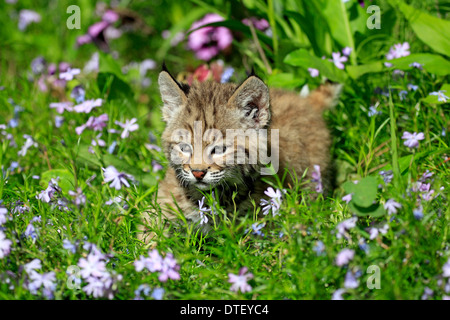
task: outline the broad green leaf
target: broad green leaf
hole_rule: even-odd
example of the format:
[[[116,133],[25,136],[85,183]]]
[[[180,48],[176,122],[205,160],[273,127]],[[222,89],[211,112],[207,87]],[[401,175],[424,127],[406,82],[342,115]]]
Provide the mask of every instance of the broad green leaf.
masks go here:
[[[359,216],[364,216],[379,217],[385,215],[386,212],[383,206],[379,204],[372,204],[371,206],[367,207],[361,207],[357,205],[351,201],[349,205],[350,210],[355,214]]]
[[[271,87],[273,87],[291,89],[297,88],[304,84],[305,81],[296,77],[293,74],[289,73],[275,73],[271,75],[270,75],[268,79],[267,84]]]
[[[348,65],[347,64],[346,69],[350,77],[354,79],[356,79],[365,74],[370,73],[374,73],[383,71],[385,69],[381,61],[378,62],[370,63],[371,64],[359,65],[354,65],[356,66]]]
[[[123,99],[132,100],[134,94],[129,84],[113,73],[107,72],[99,72],[97,76],[97,84],[100,91],[107,94],[108,100]]]
[[[48,184],[49,183],[51,179],[57,179],[59,176],[58,185],[62,191],[66,193],[70,190],[74,190],[75,188],[75,182],[74,177],[72,173],[66,169],[53,169],[45,172],[41,174],[40,184],[43,188],[47,188]]]
[[[362,179],[356,184],[354,189],[354,193],[352,197],[352,201],[355,205],[366,208],[372,206],[376,199],[378,186],[378,182],[376,178],[371,176],[369,176]]]
[[[340,82],[345,82],[346,76],[345,72],[339,69],[331,62],[327,60],[321,59],[317,57],[312,55],[305,49],[300,49],[290,53],[285,57],[284,62],[291,65],[303,67],[306,71],[309,68],[314,68],[319,70],[321,76],[324,76],[329,79],[333,81]]]
[[[413,62],[420,63],[427,72],[442,76],[450,75],[450,62],[446,59],[439,55],[426,53],[419,53],[417,54],[413,54],[403,57],[387,61],[392,64],[394,68],[404,70],[410,70],[414,68],[410,66]]]
[[[398,7],[402,12],[413,30],[420,40],[436,51],[447,56],[450,56],[450,39],[449,35],[450,25],[450,21],[441,19],[428,14],[424,10],[420,10],[406,4],[403,1],[395,0]]]

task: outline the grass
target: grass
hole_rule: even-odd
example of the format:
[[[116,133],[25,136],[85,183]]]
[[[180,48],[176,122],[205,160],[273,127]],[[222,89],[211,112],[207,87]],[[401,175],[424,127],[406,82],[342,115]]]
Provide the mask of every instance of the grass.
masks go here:
[[[8,126],[0,131],[0,198],[9,218],[0,228],[7,238],[12,240],[10,253],[0,259],[0,299],[40,299],[48,297],[44,289],[29,290],[30,275],[23,266],[36,258],[43,263],[39,273],[54,272],[56,277],[52,299],[93,299],[84,289],[88,283],[83,279],[79,289],[70,287],[81,274],[66,272],[90,254],[85,244],[93,243],[106,255],[106,267],[112,275],[122,275],[111,288],[114,299],[133,299],[140,284],[164,289],[163,299],[330,299],[337,290],[344,287],[347,272],[357,275],[358,285],[354,288],[345,288],[344,299],[441,299],[450,294],[443,269],[450,256],[449,245],[450,209],[448,195],[450,170],[448,165],[449,141],[447,130],[450,122],[448,103],[424,102],[431,92],[439,90],[448,81],[445,77],[414,69],[407,70],[402,77],[389,72],[363,75],[358,81],[348,80],[339,104],[324,115],[333,137],[332,155],[337,168],[336,189],[327,197],[313,198],[314,190],[304,190],[302,178],[287,189],[279,215],[264,217],[263,236],[252,234],[252,226],[261,207],[256,202],[254,210],[240,215],[218,208],[213,231],[206,235],[199,234],[192,226],[168,226],[171,232],[165,232],[163,220],[154,229],[158,236],[154,246],[162,256],[172,252],[180,267],[180,280],[159,281],[157,272],[136,271],[135,261],[148,254],[149,248],[137,239],[136,226],[142,213],[151,209],[161,212],[156,203],[158,181],[164,177],[164,170],[153,172],[153,160],[167,167],[167,162],[162,153],[145,147],[148,143],[159,145],[163,125],[159,108],[161,102],[156,81],[158,70],[148,72],[153,83],[146,89],[131,81],[133,71],[120,79],[113,71],[104,85],[98,85],[97,75],[83,73],[61,91],[43,92],[39,89],[36,76],[32,80],[30,64],[37,55],[45,55],[47,45],[51,52],[46,57],[48,62],[68,61],[75,67],[83,67],[95,47],[76,49],[66,44],[75,36],[56,38],[49,22],[30,26],[26,33],[20,32],[2,4],[0,17],[10,34],[0,32],[5,45],[0,57],[0,124],[7,124],[14,117],[16,104],[24,109],[16,113],[17,127]],[[377,184],[374,201],[382,205],[391,198],[402,205],[396,214],[360,214],[355,226],[342,237],[337,236],[338,225],[356,214],[344,200],[346,182],[361,181],[367,177],[375,177]],[[55,126],[55,109],[48,108],[51,102],[68,99],[72,88],[80,83],[85,87],[87,99],[104,98],[105,103],[88,114],[64,112],[65,121],[60,128]],[[95,146],[93,155],[87,149],[98,133],[87,128],[80,137],[74,129],[85,123],[91,115],[97,116],[107,112],[109,119],[101,137],[107,145],[118,143],[112,155],[105,147]],[[137,180],[129,187],[116,190],[105,183],[102,168],[112,165],[134,176]],[[68,199],[67,210],[59,210],[58,204],[46,203],[35,197],[57,176],[62,192],[55,197]],[[244,293],[230,291],[229,273],[237,274],[243,266],[255,276],[249,282],[252,291]],[[142,60],[142,54],[123,51],[116,60],[100,57],[103,70],[124,66],[131,61]],[[426,193],[412,189],[426,170],[433,172],[430,189],[435,190],[429,202],[420,198]],[[122,140],[116,121],[123,122],[134,117],[138,119],[139,129]],[[408,149],[401,138],[404,131],[425,133],[417,149]],[[345,266],[336,265],[336,256],[345,248],[355,251],[353,259]],[[74,205],[69,191],[79,188],[86,197],[86,205]],[[176,47],[182,53],[167,57],[170,62],[192,61],[192,55]],[[370,289],[367,283],[374,283],[370,266],[379,267],[380,289]],[[26,141],[24,134],[31,136],[37,145],[29,148],[25,156],[17,155]],[[370,240],[370,228],[389,225],[387,233]],[[237,63],[233,81],[242,81],[246,73]],[[379,171],[393,170],[393,180],[385,184]],[[369,108],[377,102],[380,114],[368,116]],[[62,246],[65,239],[76,245],[75,253]],[[36,229],[36,237],[25,236],[30,223]],[[417,219],[412,212],[421,205],[424,217]],[[377,88],[390,88],[389,98],[379,93]],[[269,11],[270,25],[275,25],[275,12]],[[419,86],[418,91],[408,90],[409,82]],[[114,90],[127,96],[111,99]],[[120,196],[122,201],[108,205],[107,201]],[[410,40],[417,53],[421,44]],[[407,90],[406,98],[400,99],[398,92]],[[427,287],[433,291],[433,296],[424,296]],[[149,45],[158,49],[160,39]],[[124,40],[140,42],[132,35]],[[323,244],[323,252],[316,249],[319,242]],[[46,39],[54,39],[53,43],[44,44]],[[92,12],[95,6],[84,4]],[[15,160],[20,167],[10,167]],[[271,8],[277,1],[270,1]]]

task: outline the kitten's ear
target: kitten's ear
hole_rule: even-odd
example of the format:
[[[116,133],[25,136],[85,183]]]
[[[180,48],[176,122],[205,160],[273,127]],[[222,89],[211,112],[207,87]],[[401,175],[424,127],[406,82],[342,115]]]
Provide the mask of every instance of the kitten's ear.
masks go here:
[[[169,73],[165,70],[160,72],[158,80],[162,100],[164,104],[162,109],[163,121],[169,122],[180,110],[187,102],[187,97],[184,90],[181,89],[185,87],[182,87]]]
[[[243,122],[250,128],[262,128],[268,125],[270,120],[270,107],[269,90],[262,80],[251,74],[236,90],[228,102],[228,105],[238,108]]]

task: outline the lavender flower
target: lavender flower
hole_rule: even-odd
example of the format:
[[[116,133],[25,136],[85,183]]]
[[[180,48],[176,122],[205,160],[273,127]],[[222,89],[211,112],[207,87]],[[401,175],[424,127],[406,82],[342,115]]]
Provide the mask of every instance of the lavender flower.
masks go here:
[[[231,67],[227,67],[223,72],[221,76],[221,83],[225,83],[229,82],[235,70]]]
[[[77,245],[76,243],[72,244],[68,239],[64,239],[63,242],[63,248],[67,250],[68,250],[74,254],[75,254],[77,249]]]
[[[343,55],[346,56],[350,56],[351,53],[353,49],[350,47],[345,47],[342,51]]]
[[[260,231],[265,225],[265,223],[253,223],[251,227],[252,229],[252,234],[257,235],[263,237],[264,237],[264,233]]]
[[[73,103],[69,101],[67,102],[58,102],[50,103],[50,106],[48,107],[56,109],[56,112],[60,114],[61,114],[66,110],[70,112],[73,111]]]
[[[417,208],[413,209],[413,216],[416,218],[414,219],[421,220],[423,217],[423,208],[424,207],[420,206]]]
[[[242,267],[240,270],[238,275],[237,275],[230,273],[228,275],[229,279],[228,280],[229,283],[232,283],[232,286],[230,288],[231,291],[237,292],[240,290],[242,293],[249,292],[253,289],[252,288],[247,282],[254,277],[252,273],[247,273],[248,269],[247,267]]]
[[[441,102],[447,102],[448,98],[449,100],[450,98],[443,93],[446,92],[446,90],[440,90],[436,92],[432,92],[428,94],[431,95],[439,96],[438,97],[438,101]]]
[[[343,62],[345,62],[348,60],[347,56],[341,56],[341,53],[339,52],[333,52],[332,55],[332,60],[331,60],[335,65],[336,67],[340,69],[344,69],[344,65]]]
[[[78,187],[76,191],[77,192],[70,190],[68,192],[70,196],[74,197],[73,203],[78,206],[83,205],[85,205],[86,201],[86,197],[83,193],[81,188]]]
[[[111,182],[110,187],[119,190],[121,189],[122,185],[129,187],[130,185],[127,180],[128,179],[135,179],[131,175],[121,172],[120,172],[113,166],[108,166],[106,169],[102,168],[103,169],[105,178],[104,177],[105,182]]]
[[[406,130],[403,134],[402,139],[404,139],[405,140],[404,145],[410,148],[417,148],[419,145],[419,141],[424,139],[424,133],[415,133],[417,132],[411,133],[407,131]]]
[[[374,227],[369,230],[370,238],[372,240],[376,238],[379,234],[386,234],[389,228],[389,226],[390,225],[386,224],[381,228],[376,228]]]
[[[198,201],[198,205],[199,209],[198,211],[200,219],[200,225],[206,224],[208,221],[208,217],[206,216],[206,212],[211,212],[211,209],[209,208],[204,207],[203,208],[204,204],[205,197],[203,196],[201,200]]]
[[[402,206],[401,204],[397,202],[393,199],[389,199],[384,205],[384,209],[388,211],[388,214],[393,214],[397,213],[397,209],[401,208]]]
[[[352,199],[352,193],[348,194],[342,197],[341,199],[347,203],[348,204]]]
[[[115,121],[115,123],[124,129],[122,133],[121,134],[121,138],[123,139],[128,137],[130,132],[136,131],[139,127],[140,126],[136,123],[137,121],[137,119],[136,118],[132,118],[131,120],[126,119],[125,123],[122,123],[118,121]]]
[[[331,300],[344,300],[343,296],[342,295],[346,292],[345,289],[344,289],[340,288],[342,289],[337,289],[333,294]]]
[[[24,31],[30,23],[39,23],[41,20],[41,15],[36,12],[31,10],[25,9],[24,9],[19,12],[19,22],[18,26],[19,30]]]
[[[314,253],[315,252],[317,256],[321,256],[325,254],[325,246],[323,242],[318,240],[313,248]]]
[[[69,81],[73,80],[75,75],[77,75],[81,73],[81,70],[79,69],[73,68],[75,69],[69,68],[68,69],[68,70],[59,74],[59,79],[66,80],[64,81]]]
[[[64,122],[65,118],[62,116],[58,116],[57,114],[54,119],[55,123],[55,127],[58,128],[60,128]]]
[[[450,277],[450,257],[447,262],[443,265],[443,272],[442,276],[447,278]],[[1,235],[0,238],[1,239]],[[0,241],[1,243],[1,240]]]
[[[75,99],[77,104],[80,104],[84,102],[85,100],[85,89],[80,85],[78,85],[73,88],[70,95],[71,98]]]
[[[399,97],[402,102],[406,97],[408,93],[406,90],[401,90],[399,93]]]
[[[314,165],[314,170],[311,175],[312,178],[311,181],[317,184],[315,188],[316,192],[321,193],[323,192],[323,187],[321,177],[321,169],[319,165]]]
[[[347,233],[348,231],[356,226],[356,221],[357,223],[358,219],[357,217],[352,217],[339,223],[336,228],[338,232],[336,235],[336,236],[338,239],[343,238],[341,237],[347,238]]]
[[[415,62],[414,62],[409,65],[409,66],[413,68],[417,68],[417,69],[421,70],[423,69],[423,65],[419,63]]]
[[[144,268],[152,272],[159,272],[158,279],[162,282],[166,282],[168,279],[179,280],[180,278],[178,271],[180,268],[176,261],[171,253],[169,253],[163,258],[156,249],[149,252],[149,257],[145,257],[141,256],[139,260],[136,260],[134,264],[136,271],[141,272]]]
[[[346,274],[344,283],[344,287],[348,289],[354,289],[358,287],[359,285],[359,281],[357,277],[352,271],[348,270]]]
[[[386,59],[389,60],[406,56],[407,56],[411,53],[409,51],[410,47],[408,42],[404,42],[403,44],[399,43],[400,44],[395,44],[394,46],[390,48],[389,52],[386,56]]]
[[[393,171],[391,170],[387,171],[380,171],[379,173],[383,178],[383,182],[384,180],[385,184],[387,184],[391,182],[393,178]]]
[[[79,136],[86,129],[91,129],[95,131],[100,131],[105,127],[107,126],[107,122],[109,118],[107,114],[103,114],[97,117],[95,117],[91,116],[85,124],[76,128],[76,132]]]
[[[8,217],[7,215],[8,211],[5,207],[1,206],[0,207],[0,226],[7,222]]]
[[[42,269],[41,260],[37,259],[33,259],[32,261],[24,265],[24,269],[27,274],[30,274],[32,271]]]
[[[33,147],[37,147],[38,145],[33,139],[31,136],[24,134],[23,136],[26,140],[24,146],[22,147],[20,151],[18,151],[18,156],[20,156],[24,157],[27,153],[28,149],[33,146]]]
[[[314,68],[308,68],[308,72],[309,72],[311,77],[313,77],[313,78],[318,76],[319,74],[319,70]]]
[[[74,107],[73,108],[74,111],[78,113],[90,113],[94,107],[99,107],[102,105],[103,101],[102,99],[90,99],[92,100],[87,100],[78,105],[77,105]]]
[[[335,261],[337,266],[343,266],[349,263],[354,257],[354,250],[350,249],[342,249],[338,254]]]
[[[192,24],[190,30],[199,29],[189,34],[188,40],[188,48],[195,52],[197,58],[201,60],[209,61],[221,51],[231,45],[233,39],[230,30],[224,27],[207,27],[199,28],[207,24],[223,21],[224,18],[216,14],[207,14],[204,18]]]
[[[58,183],[59,177],[56,179],[51,179],[48,185],[48,187],[35,197],[37,198],[37,199],[42,201],[48,203],[56,196],[54,195],[61,192],[60,186],[59,188]]]
[[[273,216],[276,216],[281,206],[281,199],[282,195],[280,190],[278,188],[276,191],[271,187],[270,187],[264,192],[270,199],[271,200],[261,199],[260,205],[263,206],[262,214],[266,215],[268,214],[271,209],[272,211]]]
[[[6,238],[6,237],[3,231],[0,230],[0,259],[2,259],[7,256],[10,252],[12,241]]]

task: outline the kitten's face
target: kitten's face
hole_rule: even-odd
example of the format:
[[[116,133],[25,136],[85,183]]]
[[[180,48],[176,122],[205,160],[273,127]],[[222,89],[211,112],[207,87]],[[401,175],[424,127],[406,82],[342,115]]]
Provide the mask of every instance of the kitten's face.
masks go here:
[[[164,103],[163,112],[163,117],[167,124],[166,128],[163,134],[163,147],[181,185],[188,188],[193,187],[205,190],[222,185],[231,185],[244,183],[245,177],[258,165],[249,159],[250,151],[256,150],[256,142],[253,137],[248,139],[242,139],[243,131],[249,129],[260,129],[268,126],[270,118],[268,89],[262,81],[255,77],[251,77],[238,87],[233,84],[220,84],[213,82],[196,83],[189,88],[178,84],[166,71],[160,73],[159,82],[162,98]],[[230,131],[230,129],[239,129],[242,131]]]

